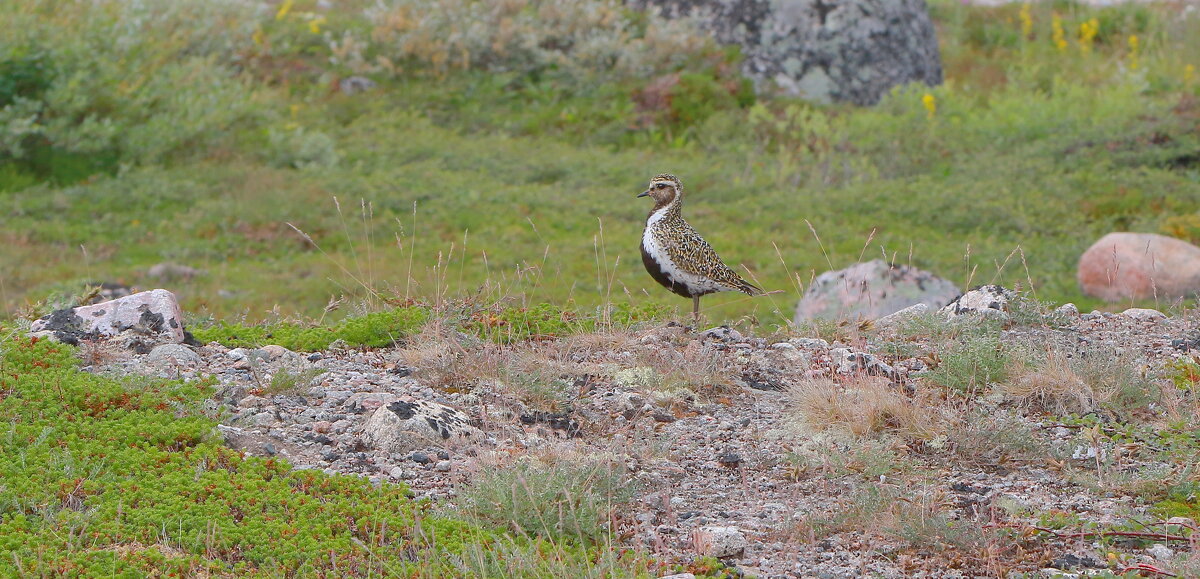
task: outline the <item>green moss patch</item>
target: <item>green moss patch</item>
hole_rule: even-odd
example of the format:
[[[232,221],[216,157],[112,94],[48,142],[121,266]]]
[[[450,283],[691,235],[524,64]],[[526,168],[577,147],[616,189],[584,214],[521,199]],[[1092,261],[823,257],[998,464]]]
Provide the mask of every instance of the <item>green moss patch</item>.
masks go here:
[[[294,323],[251,325],[220,323],[211,326],[194,328],[193,335],[201,342],[215,341],[230,347],[256,347],[274,343],[295,351],[314,351],[326,349],[334,342],[339,340],[352,347],[385,347],[417,331],[430,318],[430,311],[426,308],[413,306],[394,309],[346,319],[334,326],[305,326]]]
[[[425,514],[424,504],[411,501],[406,487],[397,484],[373,485],[364,478],[295,469],[284,460],[247,457],[220,444],[213,421],[197,410],[212,391],[210,383],[150,379],[123,381],[78,371],[72,347],[25,338],[0,344],[0,493],[0,576],[144,576],[149,573],[185,576],[481,576],[500,551],[581,573],[598,563],[589,550],[566,543],[550,545],[488,529],[455,518]],[[625,577],[646,568],[646,560],[631,558],[608,562]]]

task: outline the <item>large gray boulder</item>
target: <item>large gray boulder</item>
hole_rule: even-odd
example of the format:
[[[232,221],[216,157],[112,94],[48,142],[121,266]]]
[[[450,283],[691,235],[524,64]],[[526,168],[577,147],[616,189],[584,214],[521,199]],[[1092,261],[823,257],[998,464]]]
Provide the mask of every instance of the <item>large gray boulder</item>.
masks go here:
[[[760,87],[774,83],[788,94],[819,102],[846,101],[861,105],[872,105],[895,86],[916,82],[933,86],[942,83],[942,68],[935,31],[924,0],[628,0],[628,5],[638,8],[658,7],[665,17],[693,17],[712,32],[720,43],[740,45],[745,58],[743,72]]]
[[[932,309],[942,308],[961,293],[954,283],[928,272],[907,265],[891,266],[880,258],[869,262],[859,263],[841,270],[825,272],[814,280],[798,304],[795,317],[797,323],[815,319],[876,319],[918,304],[924,304]]]

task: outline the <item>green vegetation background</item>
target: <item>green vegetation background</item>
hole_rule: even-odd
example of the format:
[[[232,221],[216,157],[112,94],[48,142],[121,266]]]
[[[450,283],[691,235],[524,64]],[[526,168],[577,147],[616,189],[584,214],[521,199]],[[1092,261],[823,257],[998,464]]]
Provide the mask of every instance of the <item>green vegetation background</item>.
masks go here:
[[[1086,7],[1063,2],[987,7],[933,1],[946,70],[944,87],[901,87],[875,107],[821,106],[754,94],[737,72],[738,54],[712,45],[686,22],[667,23],[606,0],[520,0],[496,5],[468,0],[340,2],[336,11],[320,12],[315,2],[285,0],[261,6],[239,0],[28,0],[0,4],[0,301],[5,317],[47,308],[100,281],[169,288],[182,297],[185,309],[219,320],[196,328],[202,338],[249,346],[269,340],[298,349],[321,349],[336,340],[363,346],[385,346],[431,319],[431,306],[455,303],[458,328],[501,342],[635,323],[680,304],[643,274],[635,248],[646,206],[633,198],[652,174],[670,170],[686,182],[689,218],[730,262],[744,264],[763,287],[786,290],[763,300],[721,295],[705,301],[710,318],[781,324],[810,277],[876,255],[932,270],[961,284],[1031,284],[1041,299],[1089,304],[1074,287],[1074,260],[1096,237],[1113,230],[1156,231],[1195,241],[1200,237],[1200,20],[1169,6]],[[522,466],[482,482],[467,510],[435,513],[396,484],[379,487],[357,478],[294,470],[286,462],[245,457],[221,445],[207,381],[118,380],[79,371],[72,348],[20,337],[19,329],[0,327],[0,560],[5,575],[431,576],[645,576],[666,567],[614,547],[604,509],[617,500],[611,472],[591,465],[572,470]],[[364,313],[341,325],[248,327],[237,322],[281,317],[334,318]],[[194,278],[150,279],[148,268],[164,261],[204,270]],[[378,84],[361,94],[341,94],[338,83],[357,74]],[[486,491],[528,490],[507,504]],[[554,520],[529,505],[565,506]],[[700,560],[692,571],[716,571],[719,563]],[[597,317],[585,311],[602,304],[619,304]]]
[[[736,72],[737,54],[708,45],[696,31],[667,25],[608,2],[519,2],[509,15],[470,9],[471,1],[352,3],[322,14],[313,3],[286,2],[258,12],[233,1],[136,4],[35,0],[0,8],[10,24],[0,35],[0,299],[7,316],[50,295],[77,293],[87,281],[173,289],[191,312],[262,319],[274,314],[320,317],[332,297],[375,309],[386,302],[477,296],[527,305],[548,302],[589,307],[608,302],[680,304],[643,273],[636,246],[647,207],[633,198],[655,172],[680,175],[688,193],[687,215],[731,264],[743,264],[764,287],[785,292],[757,300],[729,294],[705,301],[709,317],[782,323],[806,283],[817,273],[876,256],[925,268],[965,286],[995,281],[1034,287],[1041,299],[1097,305],[1080,295],[1074,280],[1076,258],[1098,236],[1116,230],[1163,232],[1194,241],[1200,237],[1198,19],[1143,5],[1091,9],[1063,2],[989,7],[933,2],[946,71],[945,86],[899,88],[874,109],[825,106],[754,96]],[[573,18],[616,21],[611,38],[550,30]],[[163,261],[204,270],[192,279],[152,279],[146,270]],[[379,83],[374,90],[345,96],[336,83],[358,73]],[[507,17],[508,35],[470,41],[471,33]]]

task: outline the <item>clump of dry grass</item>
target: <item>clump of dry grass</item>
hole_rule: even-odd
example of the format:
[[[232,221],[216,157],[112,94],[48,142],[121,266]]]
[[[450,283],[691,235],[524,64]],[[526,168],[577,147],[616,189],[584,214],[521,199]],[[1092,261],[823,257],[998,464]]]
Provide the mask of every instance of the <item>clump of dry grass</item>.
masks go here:
[[[944,434],[944,423],[939,414],[925,404],[931,401],[922,397],[910,398],[900,392],[885,379],[868,376],[855,376],[840,384],[829,379],[809,379],[795,385],[788,390],[794,423],[806,432],[833,432],[856,438],[865,438],[889,434],[899,436],[907,440],[928,441]]]
[[[1150,404],[1161,398],[1161,389],[1139,369],[1138,363],[1128,357],[1105,351],[1084,352],[1070,358],[1063,352],[1050,350],[1043,359],[1034,363],[1018,361],[1013,364],[1009,379],[999,384],[998,391],[1021,407],[1030,410],[1058,415],[1081,414],[1104,411],[1124,420],[1147,412]]]
[[[456,332],[453,325],[440,320],[433,320],[423,326],[420,332],[406,341],[405,347],[398,351],[401,361],[416,369],[415,376],[431,387],[443,389],[465,389],[476,383],[480,376],[496,376],[500,361],[496,346],[480,341],[476,343],[464,344],[465,335]]]
[[[1010,378],[997,388],[1007,398],[1017,403],[1020,407],[1035,411],[1056,414],[1084,414],[1096,410],[1111,393],[1098,391],[1077,372],[1065,355],[1057,352],[1050,352],[1046,359],[1037,364],[1017,363]]]
[[[701,398],[719,396],[730,393],[734,388],[732,372],[726,367],[728,363],[719,351],[698,340],[690,340],[683,344],[670,344],[640,349],[637,354],[637,365],[649,368],[661,377],[659,389],[661,394],[689,392]]]

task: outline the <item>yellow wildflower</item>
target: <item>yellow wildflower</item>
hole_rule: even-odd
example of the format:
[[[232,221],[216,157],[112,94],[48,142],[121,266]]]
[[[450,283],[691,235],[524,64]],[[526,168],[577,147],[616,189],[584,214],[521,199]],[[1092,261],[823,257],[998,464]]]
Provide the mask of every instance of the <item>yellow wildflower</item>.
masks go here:
[[[1027,39],[1032,37],[1033,25],[1034,25],[1031,10],[1031,3],[1027,2],[1022,5],[1019,15],[1021,26],[1022,36]]]
[[[1068,45],[1066,39],[1065,31],[1063,26],[1061,17],[1056,12],[1052,16],[1052,40],[1057,49],[1061,51],[1066,50]]]
[[[264,41],[264,35],[262,29],[258,27],[255,31],[252,36],[253,42],[257,45],[262,45]]]
[[[294,0],[284,0],[280,6],[275,17],[276,20],[281,20],[286,17],[291,10],[294,4]]]
[[[310,19],[308,25],[310,31],[314,34],[319,34],[321,25],[327,22],[327,18],[324,16],[317,16]]]
[[[1128,39],[1130,68],[1136,70],[1138,67],[1139,39],[1137,35],[1131,35]]]
[[[1080,24],[1079,35],[1080,52],[1086,53],[1090,52],[1096,36],[1099,30],[1099,24],[1098,19],[1093,18]]]
[[[922,99],[922,103],[927,111],[928,117],[929,119],[933,119],[936,113],[937,107],[936,97],[930,93],[925,93]]]
[[[1190,85],[1195,78],[1196,68],[1193,64],[1189,64],[1184,67],[1183,79],[1184,83]]]

